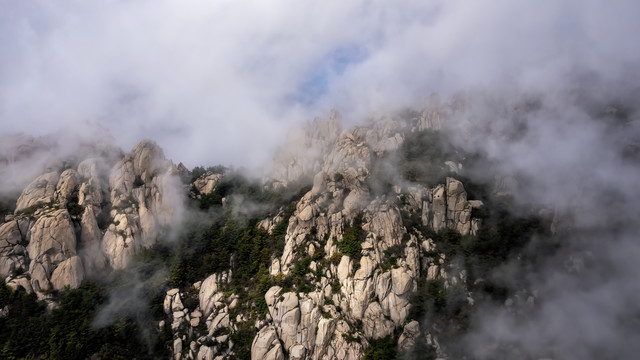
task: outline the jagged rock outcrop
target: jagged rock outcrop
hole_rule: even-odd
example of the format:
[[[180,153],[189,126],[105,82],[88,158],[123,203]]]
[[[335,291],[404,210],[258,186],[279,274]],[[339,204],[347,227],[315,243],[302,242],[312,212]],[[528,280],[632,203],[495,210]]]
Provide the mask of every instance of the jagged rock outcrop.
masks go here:
[[[446,290],[466,282],[466,272],[443,254],[436,253],[436,243],[428,235],[446,229],[465,235],[477,233],[480,219],[473,219],[473,210],[483,206],[482,202],[469,199],[463,183],[450,175],[442,184],[423,184],[401,181],[381,190],[372,185],[373,168],[389,153],[400,150],[409,132],[440,128],[453,107],[433,100],[432,107],[412,117],[386,117],[342,132],[339,113],[333,111],[329,120],[316,119],[302,133],[292,151],[277,155],[274,176],[265,180],[265,187],[275,189],[306,178],[313,179],[313,187],[296,201],[293,214],[281,208],[256,225],[270,233],[285,217],[289,217],[281,255],[272,257],[270,269],[261,269],[258,275],[262,293],[254,294],[253,284],[232,283],[232,271],[213,274],[190,286],[166,290],[162,305],[166,318],[157,325],[172,336],[168,346],[176,359],[219,359],[238,355],[237,337],[255,333],[250,350],[252,359],[360,359],[371,342],[389,336],[397,336],[399,348],[406,350],[426,338],[436,348],[437,340],[410,317],[419,280],[441,281]],[[16,210],[0,228],[0,272],[9,286],[42,293],[52,289],[76,288],[93,271],[125,268],[136,253],[155,244],[179,213],[184,188],[176,176],[178,171],[153,141],[144,140],[114,162],[95,157],[84,159],[74,166],[41,175],[28,186],[17,200]],[[193,192],[202,195],[213,193],[223,175],[206,172],[193,182]],[[464,170],[457,163],[448,160],[444,165],[454,174]]]
[[[112,209],[110,213],[113,222],[107,229],[103,238],[102,247],[111,266],[115,268],[122,268],[126,266],[130,257],[141,248],[150,246],[154,244],[162,228],[170,225],[175,213],[176,205],[182,202],[179,193],[180,185],[175,173],[173,164],[165,158],[161,149],[153,141],[145,140],[136,145],[131,152],[116,164],[110,173],[109,180]]]
[[[420,335],[420,330],[418,321],[413,320],[405,325],[403,331],[398,340],[398,346],[400,349],[405,351],[410,349],[414,346],[417,339]]]
[[[343,131],[317,160],[322,162],[320,166],[314,166],[313,187],[297,203],[287,228],[283,253],[272,261],[269,274],[275,277],[301,276],[297,264],[304,258],[313,258],[303,278],[314,285],[305,292],[286,290],[279,286],[272,286],[264,296],[268,311],[265,319],[255,323],[257,334],[251,346],[252,359],[278,359],[287,356],[297,359],[360,359],[369,341],[390,335],[401,328],[400,349],[409,349],[422,336],[416,321],[406,322],[412,307],[411,302],[422,274],[432,280],[443,279],[448,287],[464,281],[464,272],[446,265],[443,257],[433,256],[434,242],[406,224],[411,214],[417,214],[420,225],[436,231],[448,228],[463,234],[473,234],[480,221],[472,218],[471,209],[483,206],[481,202],[468,199],[463,183],[449,176],[444,184],[428,187],[418,184],[398,184],[387,194],[374,193],[370,187],[371,166],[375,158],[400,148],[404,140],[405,131],[419,127],[439,128],[441,119],[437,109],[430,109],[431,113],[425,113],[413,120],[386,118],[370,124]],[[205,314],[224,306],[224,294],[216,287],[220,280],[219,274],[205,280],[200,290],[200,307]],[[345,230],[354,225],[362,230],[361,250],[351,256],[340,253],[340,242],[344,241]],[[274,217],[261,221],[258,226],[270,231],[278,220]],[[233,327],[235,319],[229,318],[229,326]]]
[[[4,278],[11,274],[14,271],[18,269],[23,269],[26,267],[26,263],[25,259],[26,249],[24,245],[23,235],[17,221],[10,221],[0,225],[0,277]]]
[[[71,219],[66,209],[60,209],[51,211],[37,219],[34,225],[30,228],[28,236],[29,242],[27,249],[30,259],[29,272],[31,275],[31,282],[32,286],[36,291],[52,289],[51,278],[52,274],[58,265],[77,255],[76,250],[76,241],[74,229]],[[76,275],[79,269],[74,269],[69,267],[76,267],[80,264],[76,262],[66,264],[66,273]],[[69,279],[65,280],[58,278],[56,283],[60,284],[71,283],[75,280]]]
[[[97,222],[95,213],[92,206],[86,206],[80,222],[80,231],[78,241],[82,249],[80,253],[83,262],[88,269],[102,270],[106,266],[107,262],[106,258],[101,248],[101,243],[102,233]]]
[[[216,307],[216,305],[224,296],[221,290],[221,284],[228,283],[230,274],[227,272],[220,274],[213,274],[203,281],[200,287],[199,296],[199,305],[202,312],[205,317],[210,315]]]
[[[263,327],[254,339],[251,350],[251,359],[266,360],[283,360],[285,359],[280,342],[276,333],[276,328],[273,326]]]
[[[73,288],[79,287],[84,277],[84,270],[82,262],[78,256],[73,256],[59,264],[51,274],[51,283],[54,289],[60,290],[66,287]]]
[[[39,176],[23,189],[16,201],[14,214],[6,217],[6,222],[0,225],[0,275],[6,278],[7,284],[19,285],[30,291],[40,292],[52,289],[77,288],[88,273],[103,269],[108,264],[115,268],[125,267],[128,257],[134,254],[138,248],[152,246],[162,230],[171,224],[182,204],[181,186],[175,176],[173,163],[165,159],[160,148],[152,141],[143,141],[117,163],[113,160],[122,156],[120,151],[106,144],[97,143],[94,147],[81,146],[88,157],[80,160],[75,154],[67,161],[57,161],[65,166],[58,171],[49,171]]]
[[[200,196],[200,194],[204,195],[212,193],[215,190],[216,186],[222,177],[222,174],[218,174],[207,172],[194,181],[193,184],[194,187],[197,191]]]
[[[49,172],[38,177],[23,190],[17,201],[15,213],[19,213],[30,207],[33,207],[53,203],[56,190],[60,176],[57,172]]]
[[[175,359],[214,359],[227,358],[233,355],[234,345],[230,335],[238,331],[236,323],[241,322],[242,318],[231,319],[230,313],[236,306],[236,295],[226,296],[219,290],[230,280],[230,272],[219,274],[213,274],[203,281],[195,283],[191,289],[185,293],[176,288],[167,291],[163,304],[163,310],[168,316],[171,323],[160,322],[159,327],[169,326],[173,335],[173,353]],[[193,308],[188,308],[186,303],[193,303],[198,304]],[[188,343],[184,343],[188,338],[193,339]]]

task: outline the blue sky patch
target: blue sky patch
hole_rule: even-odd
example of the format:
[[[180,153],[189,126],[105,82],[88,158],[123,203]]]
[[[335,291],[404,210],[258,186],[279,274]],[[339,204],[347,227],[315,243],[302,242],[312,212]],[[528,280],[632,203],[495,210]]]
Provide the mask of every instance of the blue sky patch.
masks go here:
[[[356,45],[347,45],[349,46],[339,47],[328,53],[312,65],[305,76],[302,80],[296,92],[291,96],[290,100],[307,106],[312,105],[322,96],[327,92],[331,84],[332,79],[340,76],[352,65],[363,61],[367,57],[367,53],[363,47]]]

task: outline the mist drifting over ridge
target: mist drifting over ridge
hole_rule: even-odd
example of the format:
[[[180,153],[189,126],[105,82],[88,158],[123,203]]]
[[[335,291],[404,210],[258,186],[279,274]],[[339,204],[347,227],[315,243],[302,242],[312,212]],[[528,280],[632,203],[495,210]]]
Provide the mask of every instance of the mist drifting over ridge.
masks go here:
[[[549,259],[547,268],[522,278],[506,264],[496,275],[513,290],[524,285],[538,290],[540,309],[524,318],[503,307],[491,307],[473,320],[473,328],[463,343],[478,358],[505,357],[589,359],[601,357],[632,358],[639,348],[634,342],[640,331],[637,323],[640,292],[634,277],[640,270],[635,260],[640,253],[635,220],[638,210],[640,168],[634,154],[640,135],[637,107],[640,73],[638,5],[631,1],[508,2],[408,1],[401,5],[378,1],[311,5],[293,1],[259,2],[192,2],[188,4],[144,0],[131,2],[107,1],[89,3],[73,1],[55,5],[42,1],[5,2],[0,18],[0,119],[2,135],[18,132],[36,136],[58,131],[72,136],[74,143],[99,136],[92,126],[77,126],[85,121],[96,122],[113,134],[113,142],[127,151],[142,138],[153,138],[163,147],[168,158],[191,166],[219,164],[255,167],[267,164],[292,127],[327,114],[332,107],[341,111],[346,128],[369,118],[421,103],[428,94],[438,91],[447,102],[456,91],[464,91],[468,109],[449,123],[457,145],[490,159],[490,166],[467,169],[474,177],[491,181],[495,174],[514,176],[518,181],[514,194],[519,205],[537,205],[557,215],[572,231],[564,235],[560,253]],[[15,165],[10,171],[24,175],[17,183],[27,182],[38,174]],[[59,154],[67,154],[75,148],[63,146]],[[2,182],[2,190],[19,188]],[[575,264],[580,271],[566,271]]]
[[[409,1],[400,6],[383,2],[354,1],[339,5],[325,4],[308,5],[290,1],[233,3],[196,1],[186,5],[168,1],[133,1],[103,1],[89,3],[74,1],[53,5],[43,1],[6,2],[0,20],[0,42],[5,50],[0,57],[0,116],[3,132],[21,132],[42,134],[86,120],[98,122],[113,132],[122,148],[129,149],[142,138],[154,138],[169,156],[191,166],[213,163],[255,166],[269,159],[270,150],[279,144],[290,126],[337,108],[344,114],[345,122],[352,124],[365,117],[414,103],[432,92],[441,92],[446,99],[455,91],[479,87],[503,87],[547,92],[562,84],[569,73],[591,72],[608,80],[637,78],[637,40],[631,36],[639,28],[634,18],[638,5],[628,1],[597,2],[569,1],[558,3],[491,1],[472,3],[460,1]]]

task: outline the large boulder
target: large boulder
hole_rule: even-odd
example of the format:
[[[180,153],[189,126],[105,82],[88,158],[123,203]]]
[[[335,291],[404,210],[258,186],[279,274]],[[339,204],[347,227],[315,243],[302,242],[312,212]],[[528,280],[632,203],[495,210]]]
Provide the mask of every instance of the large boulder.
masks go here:
[[[54,289],[61,290],[66,287],[73,288],[78,288],[84,278],[84,268],[79,256],[74,256],[57,265],[51,276],[51,282]]]
[[[74,228],[69,215],[66,209],[60,209],[58,210],[52,210],[38,218],[29,231],[29,243],[27,247],[28,254],[31,261],[29,269],[32,279],[33,288],[37,291],[41,289],[50,289],[50,276],[57,265],[76,255],[76,240]]]
[[[56,172],[49,172],[38,177],[25,188],[18,199],[16,205],[15,213],[17,214],[28,208],[36,206],[40,204],[46,204],[53,203],[58,182],[60,175]]]
[[[390,320],[386,318],[382,308],[378,302],[371,302],[366,310],[362,321],[363,323],[363,329],[364,333],[367,338],[376,339],[392,334],[395,329],[395,324]]]
[[[54,199],[55,202],[63,206],[66,206],[71,197],[75,190],[77,185],[77,174],[76,170],[72,169],[65,169],[61,174],[55,190]]]
[[[197,189],[199,193],[204,195],[212,193],[214,191],[217,184],[223,176],[222,174],[216,174],[208,172],[201,176],[193,182],[193,186]]]
[[[112,208],[110,215],[114,223],[108,227],[103,239],[103,249],[112,267],[120,269],[124,267],[129,263],[129,258],[141,248],[147,248],[156,243],[161,228],[171,225],[182,207],[181,186],[173,164],[165,158],[162,150],[154,141],[144,140],[138,144],[115,165],[110,172],[109,183],[111,188],[110,197]]]
[[[268,326],[260,330],[253,341],[251,349],[251,360],[283,360],[285,359],[280,342],[278,338],[276,328],[273,326]]]
[[[23,240],[22,234],[16,221],[11,221],[0,225],[0,278],[4,278],[10,274],[15,270],[19,268],[23,268],[25,264],[24,258],[25,250],[21,244]]]

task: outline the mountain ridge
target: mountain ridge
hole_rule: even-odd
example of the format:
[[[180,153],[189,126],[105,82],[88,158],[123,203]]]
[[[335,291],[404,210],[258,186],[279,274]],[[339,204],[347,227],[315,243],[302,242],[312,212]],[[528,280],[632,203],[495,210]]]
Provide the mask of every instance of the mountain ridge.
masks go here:
[[[114,290],[103,305],[108,317],[142,313],[133,297],[142,296],[154,310],[151,333],[156,332],[158,353],[180,359],[248,358],[257,359],[347,359],[403,357],[452,358],[470,357],[469,348],[456,346],[456,342],[467,337],[471,321],[487,305],[515,314],[534,312],[539,301],[535,286],[525,283],[514,287],[498,270],[511,266],[515,275],[528,268],[537,269],[559,248],[558,240],[572,225],[558,210],[537,205],[523,208],[515,203],[514,193],[521,185],[522,175],[501,173],[483,153],[470,153],[460,145],[479,127],[466,117],[471,110],[466,95],[461,93],[445,104],[435,95],[429,97],[422,108],[413,108],[342,130],[340,113],[331,111],[328,121],[317,117],[277,152],[271,174],[259,180],[244,177],[240,172],[222,167],[187,169],[166,159],[160,146],[145,139],[127,153],[116,150],[103,157],[78,158],[40,176],[25,187],[0,227],[0,275],[15,294],[24,289],[46,303],[51,311],[65,306],[64,294],[83,289],[83,283],[112,275],[128,278],[136,290],[128,296]],[[515,104],[512,112],[518,116],[536,112],[538,107]],[[501,128],[501,137],[518,139],[521,134],[517,128]],[[506,345],[497,349],[510,358],[522,353]],[[477,168],[492,169],[493,177],[476,177]],[[85,356],[105,354],[98,350]],[[549,354],[541,348],[539,357]]]

